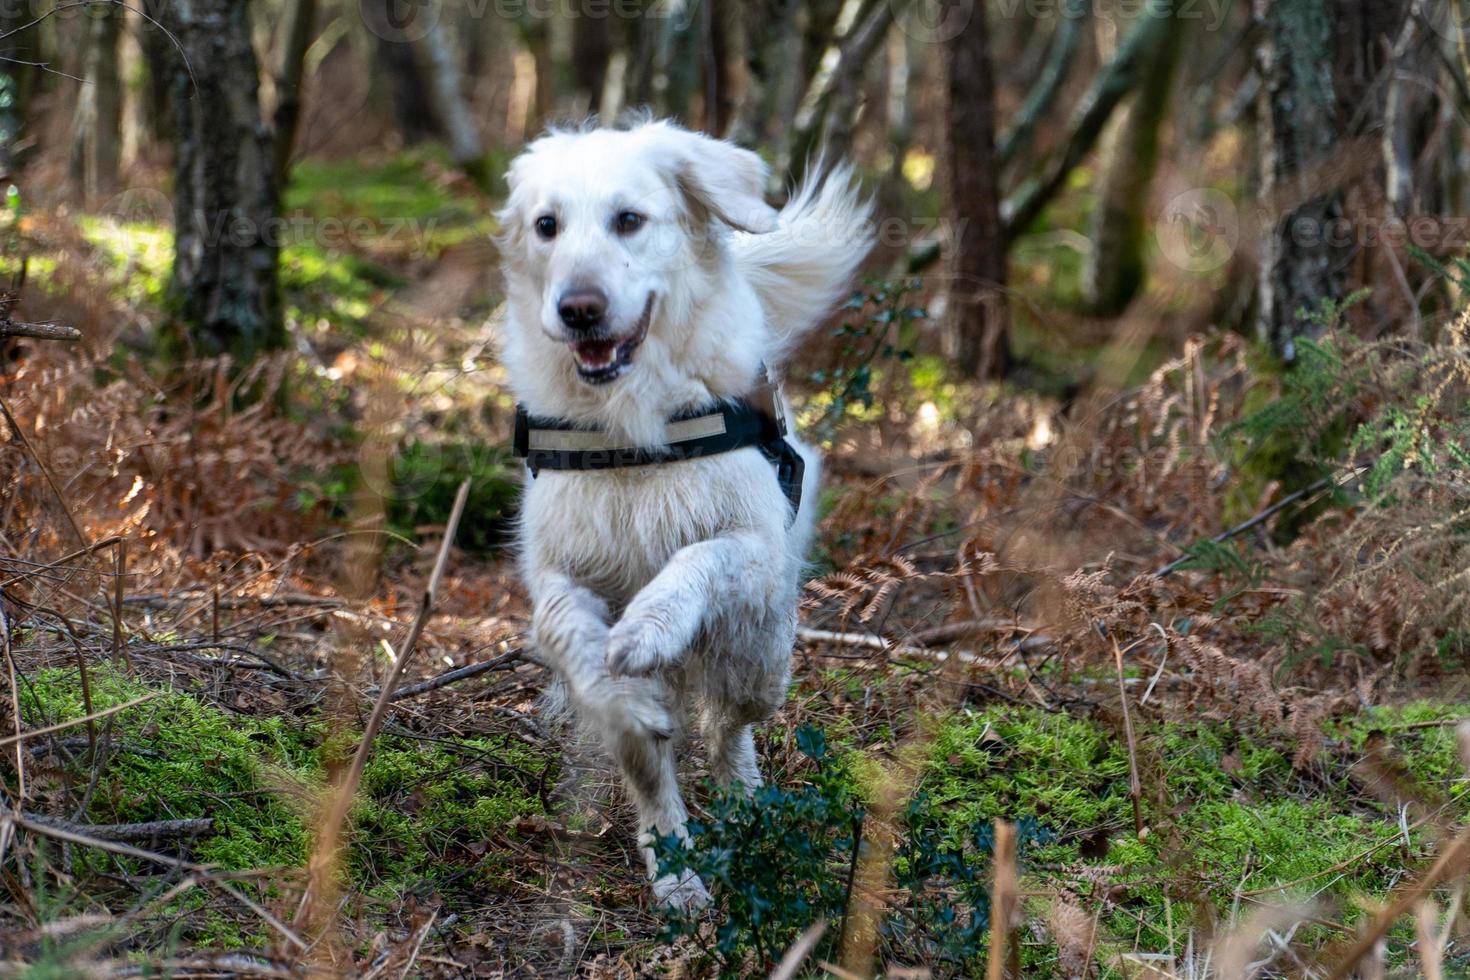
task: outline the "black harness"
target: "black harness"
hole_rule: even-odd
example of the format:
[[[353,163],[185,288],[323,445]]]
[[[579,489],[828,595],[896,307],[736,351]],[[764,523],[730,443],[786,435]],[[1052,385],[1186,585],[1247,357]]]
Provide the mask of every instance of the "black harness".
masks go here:
[[[562,419],[531,416],[522,405],[517,404],[513,445],[513,455],[524,460],[534,479],[542,469],[564,471],[589,471],[664,464],[715,455],[745,448],[756,448],[774,465],[776,478],[791,507],[791,520],[795,517],[802,499],[803,459],[786,439],[786,420],[775,385],[763,384],[749,397],[722,402],[715,406],[682,412],[668,419],[668,444],[655,447],[621,447],[604,432]]]

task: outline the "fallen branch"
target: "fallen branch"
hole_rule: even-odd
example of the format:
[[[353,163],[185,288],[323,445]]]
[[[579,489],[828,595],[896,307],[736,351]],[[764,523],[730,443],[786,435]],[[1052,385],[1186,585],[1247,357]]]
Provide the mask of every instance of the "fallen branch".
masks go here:
[[[1021,631],[1034,636],[1036,631],[1019,625],[1013,621],[1001,619],[991,620],[970,620],[954,623],[949,623],[916,632],[911,635],[911,639],[920,646],[930,647],[938,643],[944,643],[967,638],[982,632],[1006,632]]]
[[[214,832],[213,818],[178,819],[115,824],[84,825],[53,817],[28,812],[25,818],[28,822],[51,828],[89,836],[104,841],[156,841],[186,837],[196,837]]]
[[[894,656],[914,657],[942,663],[952,658],[964,663],[994,669],[1001,667],[1008,658],[992,659],[982,657],[970,651],[940,650],[893,642],[876,635],[836,632],[805,627],[797,627],[798,640],[809,643],[821,643],[870,649]],[[1021,642],[1023,647],[1036,638],[1029,637]]]
[[[1336,477],[1327,477],[1282,498],[1245,521],[1209,539],[1209,543],[1220,544],[1252,529],[1304,497],[1315,494],[1331,486],[1340,486],[1360,473],[1364,467],[1355,467],[1347,473]],[[1152,574],[1156,577],[1165,577],[1196,558],[1194,554],[1187,553],[1158,569]]]
[[[104,840],[88,834],[38,822],[32,816],[0,810],[0,827],[13,826],[37,834],[81,846],[86,846],[171,867],[203,874],[202,883],[220,890],[252,911],[299,949],[307,949],[307,944],[288,927],[256,902],[223,882],[207,877],[216,872],[207,866],[140,848],[124,842]]]
[[[0,340],[16,337],[74,342],[83,338],[81,332],[75,328],[55,323],[29,323],[13,321],[7,317],[0,320]]]

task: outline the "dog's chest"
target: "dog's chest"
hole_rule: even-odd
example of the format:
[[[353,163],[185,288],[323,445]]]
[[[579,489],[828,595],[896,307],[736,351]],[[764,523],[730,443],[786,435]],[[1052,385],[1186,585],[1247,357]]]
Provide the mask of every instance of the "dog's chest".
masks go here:
[[[753,448],[710,458],[653,466],[590,472],[544,472],[528,485],[523,516],[523,545],[534,562],[558,569],[610,599],[624,602],[652,579],[679,549],[734,529],[756,529],[771,534],[774,552],[785,549],[783,512],[786,504],[769,463]]]

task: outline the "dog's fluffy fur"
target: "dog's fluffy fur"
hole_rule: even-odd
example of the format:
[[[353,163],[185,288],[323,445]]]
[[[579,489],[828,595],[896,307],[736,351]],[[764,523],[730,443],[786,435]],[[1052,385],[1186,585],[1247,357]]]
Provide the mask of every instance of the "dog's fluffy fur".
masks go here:
[[[531,413],[595,425],[630,446],[659,446],[670,414],[750,394],[764,363],[778,370],[806,332],[822,320],[846,291],[869,246],[868,209],[845,166],[799,188],[779,215],[763,201],[768,167],[751,151],[659,121],[627,127],[555,131],[528,146],[510,167],[500,243],[508,297],[502,354],[515,394]],[[532,641],[540,657],[558,673],[572,711],[615,760],[639,815],[640,842],[651,878],[656,873],[648,831],[683,834],[687,814],[676,783],[675,748],[687,717],[697,721],[714,779],[754,787],[760,781],[750,727],[776,710],[787,692],[801,568],[813,524],[820,467],[816,452],[792,439],[806,461],[802,505],[794,523],[770,463],[754,448],[665,465],[586,472],[546,471],[527,481],[521,525],[521,572],[533,598]],[[557,307],[569,290],[599,290],[608,301],[595,346],[577,346],[589,334],[566,327]],[[686,908],[708,900],[701,881],[667,876],[654,882],[659,900]],[[614,377],[588,379],[588,364]]]

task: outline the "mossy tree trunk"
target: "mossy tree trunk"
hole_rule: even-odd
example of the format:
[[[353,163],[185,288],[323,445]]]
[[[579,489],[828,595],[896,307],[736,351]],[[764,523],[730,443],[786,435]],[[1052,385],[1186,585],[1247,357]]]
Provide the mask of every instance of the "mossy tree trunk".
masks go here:
[[[990,57],[986,3],[975,3],[967,26],[944,43],[944,120],[947,142],[945,158],[946,198],[945,214],[956,249],[948,258],[948,304],[945,331],[946,349],[964,374],[978,378],[1002,378],[1009,366],[1008,315],[1005,292],[1007,279],[1007,242],[1001,215],[995,148],[996,133],[993,72]],[[945,0],[947,14],[951,5],[963,9],[967,0]]]
[[[1091,313],[1112,317],[1122,312],[1140,291],[1145,283],[1149,193],[1158,164],[1161,133],[1166,117],[1183,37],[1184,22],[1177,21],[1148,59],[1143,69],[1141,86],[1121,116],[1117,118],[1106,149],[1097,205],[1093,216],[1092,247],[1084,270],[1083,298]]]
[[[249,5],[238,0],[174,0],[165,7],[164,23],[178,41],[168,60],[175,133],[175,251],[171,293],[194,355],[228,355],[241,366],[263,352],[283,346],[285,339],[278,288],[279,195],[274,176],[271,133],[263,123],[258,93],[258,66],[251,40]]]

